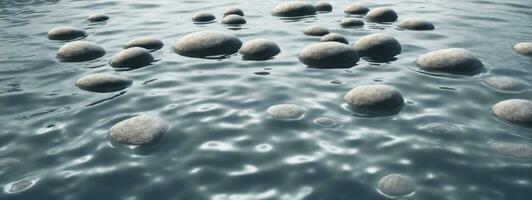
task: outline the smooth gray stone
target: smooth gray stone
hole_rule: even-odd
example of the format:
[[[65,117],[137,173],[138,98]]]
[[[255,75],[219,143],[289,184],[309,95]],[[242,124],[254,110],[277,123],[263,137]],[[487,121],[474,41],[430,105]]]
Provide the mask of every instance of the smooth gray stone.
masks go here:
[[[503,154],[513,157],[523,159],[531,159],[532,157],[532,148],[530,145],[518,143],[508,142],[494,142],[490,144],[491,148],[500,153]]]
[[[405,29],[414,30],[434,30],[435,28],[435,26],[430,22],[426,20],[419,18],[406,18],[400,21],[398,26]]]
[[[72,41],[74,42],[69,42],[60,47],[57,53],[58,58],[62,61],[67,62],[79,62],[92,60],[101,57],[105,54],[105,50],[101,47],[91,42],[81,41]]]
[[[355,44],[354,46],[361,56],[367,57],[380,58],[391,58],[401,53],[402,48],[399,42],[392,36],[387,34],[381,33],[376,33],[361,37]]]
[[[532,124],[532,101],[523,99],[510,99],[499,102],[492,106],[492,110],[495,115],[500,118],[507,121],[517,123],[521,123]]]
[[[508,91],[521,91],[529,87],[529,85],[525,82],[519,79],[514,78],[506,76],[493,76],[485,79],[484,80],[485,83],[492,88],[499,90]]]
[[[359,15],[364,15],[368,13],[369,12],[369,8],[363,5],[355,3],[354,3],[347,5],[344,9],[344,13],[348,14]]]
[[[323,36],[330,33],[329,29],[326,28],[318,25],[309,25],[311,26],[307,26],[303,31],[303,32],[305,35],[314,36]]]
[[[75,82],[75,85],[81,89],[88,91],[95,92],[112,92],[122,90],[128,87],[132,84],[132,80],[128,78],[123,76],[104,73],[93,73],[95,74],[90,74],[82,77]]]
[[[141,115],[121,121],[110,128],[109,137],[113,140],[123,144],[132,145],[145,145],[150,144],[154,142],[163,136],[167,132],[169,128],[169,124],[164,120],[158,117],[151,116],[147,115]]]
[[[354,48],[348,45],[342,43],[336,42],[319,42],[321,43],[312,44],[305,47],[299,54],[298,59],[303,63],[310,67],[315,68],[349,68],[355,65],[359,60],[358,54]]]
[[[185,36],[180,39],[175,43],[174,48],[176,52],[181,55],[192,57],[208,57],[213,56],[228,55],[236,53],[240,48],[242,46],[242,42],[235,35],[228,33],[224,32],[212,31],[201,31],[192,33]]]
[[[112,67],[119,68],[128,68],[133,69],[143,67],[151,64],[154,60],[154,59],[150,52],[146,49],[139,47],[134,47],[123,50],[112,57],[110,64]]]
[[[239,15],[231,14],[229,15],[228,15],[223,18],[221,23],[223,24],[232,25],[237,25],[246,24],[246,20],[241,16]]]
[[[213,14],[202,12],[197,12],[199,13],[195,13],[192,17],[192,21],[195,22],[210,22],[216,19],[216,18]]]
[[[239,8],[229,8],[225,10],[223,15],[225,16],[233,14],[236,15],[244,16],[244,12]]]
[[[359,27],[364,26],[365,23],[361,20],[359,19],[349,18],[345,18],[340,21],[340,25],[345,28],[346,27]]]
[[[272,15],[282,17],[296,17],[310,15],[315,15],[316,11],[315,7],[311,4],[305,2],[297,1],[291,1],[283,3],[282,3],[276,6],[272,9]]]
[[[324,12],[329,12],[333,10],[331,9],[333,9],[331,4],[327,2],[317,2],[314,6],[317,11]]]
[[[471,52],[465,49],[459,48],[452,48],[448,49],[445,49],[434,51],[421,55],[416,61],[417,66],[423,70],[440,72],[444,72],[456,74],[469,75],[473,75],[481,72],[484,67],[480,59]]]
[[[380,7],[372,9],[367,13],[366,18],[368,21],[377,22],[392,22],[396,21],[398,17],[396,12],[392,9],[384,7]]]
[[[343,36],[339,34],[335,33],[330,33],[321,37],[320,42],[337,42],[347,44],[349,43],[347,39]]]
[[[101,22],[109,20],[110,18],[109,16],[104,14],[98,13],[97,14],[93,14],[89,15],[89,17],[87,19],[88,21],[93,22]]]
[[[161,49],[164,45],[164,44],[161,40],[153,38],[143,37],[141,38],[139,38],[133,39],[125,43],[124,47],[125,49],[135,47],[139,47],[144,48],[148,50],[156,50]]]
[[[270,116],[271,117],[275,119],[284,120],[294,120],[299,119],[305,114],[305,110],[300,106],[293,104],[278,104],[280,105],[276,105],[269,107],[267,111]]]
[[[403,106],[404,102],[403,98],[400,92],[395,88],[391,86],[383,84],[374,84],[370,85],[365,85],[356,87],[347,92],[344,99],[348,104],[353,111],[363,114],[376,115],[389,115],[398,113]]]
[[[87,32],[86,31],[71,27],[57,27],[48,31],[47,36],[50,40],[72,40],[85,37],[87,36]]]
[[[319,117],[314,120],[314,123],[318,125],[318,126],[325,127],[333,127],[337,125],[338,125],[338,121],[336,119],[329,117]]]
[[[247,41],[243,44],[239,51],[240,54],[243,55],[244,59],[251,60],[265,60],[273,57],[279,54],[281,50],[280,49],[278,45],[274,42],[269,40],[263,39],[255,39]]]
[[[407,196],[414,193],[415,191],[415,184],[414,180],[409,177],[399,174],[390,174],[383,177],[378,181],[377,186],[378,190],[387,196],[392,197],[402,197]]]
[[[514,51],[522,55],[528,56],[532,56],[532,42],[522,42],[513,46]]]

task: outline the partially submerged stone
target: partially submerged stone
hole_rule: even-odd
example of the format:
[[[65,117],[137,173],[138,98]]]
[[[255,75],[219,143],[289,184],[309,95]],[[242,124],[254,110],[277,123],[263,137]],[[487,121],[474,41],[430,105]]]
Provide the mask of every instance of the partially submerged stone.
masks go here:
[[[73,42],[69,42],[60,47],[57,53],[58,58],[63,61],[68,62],[79,62],[92,60],[101,57],[105,54],[105,50],[101,47],[91,42],[83,41],[75,41]]]
[[[348,14],[359,15],[364,15],[369,12],[369,8],[366,6],[360,4],[354,3],[347,5],[344,9],[344,13]]]
[[[366,18],[368,21],[377,22],[392,22],[396,21],[398,17],[396,12],[392,9],[384,7],[380,7],[372,9],[367,13]]]
[[[177,53],[181,55],[192,57],[200,57],[223,56],[233,54],[237,52],[241,48],[242,43],[237,37],[232,34],[224,32],[212,31],[201,31],[192,33],[185,36],[180,39],[175,43],[174,48]]]
[[[329,29],[326,28],[318,25],[313,25],[306,27],[303,31],[303,32],[305,35],[314,36],[323,36],[330,33]]]
[[[379,116],[377,115],[389,115],[398,113],[404,104],[404,100],[400,92],[395,88],[391,86],[383,84],[374,84],[372,85],[365,85],[356,87],[350,90],[344,97],[344,99],[353,111],[362,114]]]
[[[522,55],[528,56],[532,56],[532,42],[520,42],[522,43],[517,43],[517,44],[513,46],[514,51]]]
[[[310,67],[317,68],[349,68],[355,65],[359,60],[358,54],[354,48],[348,45],[342,43],[336,42],[322,42],[318,43],[309,45],[302,50],[299,54],[298,59],[303,63]]]
[[[532,101],[523,99],[510,99],[499,102],[492,106],[492,110],[494,114],[498,117],[502,119],[510,122],[519,123],[532,124]]]
[[[75,82],[75,85],[81,89],[93,92],[112,92],[122,90],[128,87],[132,84],[132,80],[128,78],[123,76],[104,73],[93,73],[95,74],[90,74],[82,77]]]
[[[317,2],[314,6],[317,11],[322,12],[329,12],[333,10],[331,9],[333,9],[331,4],[327,2]]]
[[[480,59],[471,52],[465,49],[457,48],[452,48],[448,49],[444,49],[430,52],[420,56],[416,61],[418,67],[424,70],[430,71],[443,72],[466,75],[472,75],[481,72],[483,68],[483,65]]]
[[[86,31],[71,27],[57,27],[48,31],[47,36],[50,40],[72,40],[82,38],[87,36],[87,32]]]
[[[419,18],[405,18],[399,22],[399,27],[406,29],[415,30],[431,30],[435,29],[435,26],[430,22],[426,20]]]
[[[276,105],[269,107],[267,111],[270,116],[271,117],[275,119],[286,120],[293,120],[301,118],[305,113],[305,110],[300,106],[293,104],[278,104],[280,105]]]
[[[233,25],[238,25],[245,24],[246,22],[246,21],[242,16],[234,14],[232,14],[225,16],[222,20],[222,24]]]
[[[263,39],[254,39],[248,41],[243,44],[239,51],[239,53],[243,55],[244,59],[251,60],[265,60],[273,57],[280,53],[280,49],[278,45],[274,42],[269,40]]]
[[[414,193],[415,191],[415,184],[414,180],[409,177],[399,174],[390,174],[383,177],[378,181],[377,186],[378,190],[387,196],[392,197],[402,197],[410,195]]]
[[[505,76],[492,76],[485,79],[484,80],[484,81],[488,86],[497,90],[508,91],[520,91],[525,89],[529,87],[529,85],[525,82],[519,79],[511,77]]]
[[[320,42],[338,42],[342,43],[347,44],[349,43],[347,39],[343,36],[339,34],[335,33],[330,33],[321,37]]]
[[[147,115],[138,115],[140,116],[133,117],[120,122],[116,124],[110,128],[109,137],[113,140],[123,144],[132,145],[145,145],[153,143],[161,137],[167,132],[169,128],[169,124],[164,120],[158,117]]]
[[[202,12],[197,12],[199,13],[195,13],[192,17],[192,21],[195,22],[210,22],[216,19],[216,18],[213,14]]]
[[[244,12],[239,8],[236,8],[232,7],[234,8],[229,8],[225,10],[223,15],[225,16],[233,14],[236,15],[244,16]]]
[[[128,68],[133,69],[143,67],[149,65],[155,60],[149,51],[143,48],[139,47],[134,47],[123,50],[114,56],[112,58],[110,64],[112,67],[119,68]]]
[[[402,48],[399,42],[392,36],[387,34],[381,33],[377,33],[364,36],[357,41],[354,46],[361,56],[367,57],[378,58],[391,58],[401,53]]]
[[[516,158],[525,159],[532,159],[532,146],[526,144],[509,142],[494,142],[490,144],[491,148],[500,153],[503,154]]]
[[[345,28],[352,27],[359,27],[364,26],[365,23],[362,20],[353,18],[345,18],[340,21],[340,25]]]
[[[91,14],[87,19],[88,21],[93,22],[101,22],[109,20],[111,18],[108,15],[100,13],[95,13],[97,14]]]
[[[338,125],[338,123],[336,119],[329,117],[320,117],[313,120],[315,121],[313,122],[319,126],[324,127],[333,127],[337,125]]]
[[[156,50],[161,49],[164,45],[164,44],[161,40],[153,38],[145,37],[141,37],[143,38],[138,38],[128,41],[124,46],[125,49],[135,47],[140,47],[144,48],[148,50]]]
[[[316,14],[316,10],[314,6],[311,4],[299,1],[291,1],[283,3],[282,3],[276,6],[272,9],[272,15],[282,17],[297,17]]]

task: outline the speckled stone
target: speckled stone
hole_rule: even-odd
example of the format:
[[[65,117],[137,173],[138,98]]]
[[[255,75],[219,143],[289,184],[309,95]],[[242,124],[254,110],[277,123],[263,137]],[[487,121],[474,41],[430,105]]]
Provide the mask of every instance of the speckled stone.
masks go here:
[[[92,14],[88,16],[87,20],[91,22],[101,22],[109,20],[110,18],[109,16],[104,14],[98,13],[94,14]]]
[[[402,197],[407,196],[414,193],[415,191],[415,184],[414,180],[409,177],[403,175],[397,174],[390,174],[383,177],[378,181],[377,186],[378,190],[384,194],[391,197]]]
[[[354,3],[347,5],[344,9],[344,13],[348,14],[359,15],[364,15],[369,12],[369,8],[363,5],[355,3]]]
[[[273,8],[271,13],[275,16],[284,17],[296,17],[316,14],[316,10],[314,6],[311,4],[305,2],[297,1],[288,1],[290,2],[285,2],[278,5]]]
[[[532,56],[532,42],[520,42],[522,43],[517,43],[517,44],[513,46],[514,51],[522,55],[528,56]]]
[[[72,40],[85,37],[87,36],[87,32],[86,31],[71,27],[57,27],[48,31],[47,35],[48,39],[53,40]]]
[[[67,62],[79,62],[92,60],[101,57],[105,54],[105,50],[101,47],[91,42],[81,41],[75,41],[73,42],[69,42],[65,44],[58,50],[57,55],[60,60]]]
[[[237,37],[232,34],[224,32],[212,31],[201,31],[192,33],[185,36],[180,39],[175,43],[174,48],[176,52],[181,55],[192,57],[204,57],[225,55],[229,55],[235,53],[239,50],[242,45],[242,43]]]
[[[233,14],[236,15],[244,16],[244,12],[239,8],[236,8],[232,7],[234,8],[229,8],[225,10],[223,15],[225,16]]]
[[[154,142],[161,137],[167,132],[169,128],[169,124],[164,120],[160,118],[152,116],[146,115],[138,115],[140,116],[133,117],[120,122],[111,127],[109,134],[109,138],[120,143],[131,145],[143,145],[150,144]]]
[[[434,30],[435,28],[435,26],[430,22],[426,20],[419,18],[406,18],[400,21],[398,26],[405,29],[414,30]]]
[[[298,59],[303,63],[310,67],[317,68],[349,68],[355,65],[359,60],[358,54],[354,48],[348,45],[342,43],[336,42],[319,42],[321,43],[312,44],[305,47],[299,54]]]
[[[532,159],[532,148],[530,145],[518,143],[508,142],[494,142],[490,144],[491,148],[500,153],[503,154],[516,158],[525,159]]]
[[[345,28],[350,27],[359,27],[364,26],[365,23],[362,20],[353,18],[345,18],[340,21],[340,25]]]
[[[349,43],[347,39],[343,36],[339,34],[334,33],[330,33],[321,37],[320,42],[338,42],[342,43],[347,44]]]
[[[506,76],[494,76],[484,79],[485,83],[489,86],[494,89],[505,91],[520,91],[525,89],[529,87],[529,85],[525,82],[519,79],[514,78]]]
[[[305,110],[300,106],[293,104],[278,104],[280,105],[276,105],[269,107],[267,111],[270,116],[271,117],[275,119],[286,120],[293,120],[301,118],[305,113]]]
[[[509,122],[522,123],[532,124],[532,101],[523,99],[509,99],[496,103],[492,108],[493,113],[498,117]]]
[[[112,58],[110,64],[112,67],[119,68],[131,68],[131,69],[143,67],[149,65],[155,60],[149,51],[143,48],[139,47],[134,47],[123,50],[114,56]]]
[[[401,53],[402,48],[399,42],[392,36],[387,34],[381,33],[376,33],[361,37],[354,45],[355,49],[359,52],[359,54],[366,57],[385,58],[390,58],[395,56]]]
[[[327,2],[317,2],[314,6],[317,11],[322,12],[328,12],[332,11],[333,8],[331,4]]]
[[[263,39],[254,39],[248,41],[243,44],[239,51],[240,54],[243,55],[244,59],[251,60],[265,60],[273,57],[280,53],[281,51],[278,45],[274,42],[269,40]]]
[[[483,65],[480,59],[471,52],[465,49],[457,48],[451,48],[449,49],[444,49],[430,52],[420,56],[416,61],[417,66],[423,70],[432,71],[437,71],[458,74],[468,75],[472,75],[478,73],[483,70]]]
[[[392,9],[384,7],[380,7],[372,9],[367,13],[366,18],[368,21],[377,22],[392,22],[396,21],[398,17],[396,12]]]
[[[216,19],[216,18],[213,14],[202,12],[197,12],[199,13],[195,13],[192,17],[192,21],[195,22],[210,22]]]
[[[231,15],[228,15],[223,18],[221,23],[223,24],[232,25],[237,25],[246,24],[246,21],[242,16],[234,14],[229,14]]]
[[[153,38],[145,37],[141,37],[143,38],[138,38],[128,41],[124,46],[125,49],[135,47],[140,47],[144,48],[148,50],[156,50],[161,49],[164,45],[164,44],[161,40]]]
[[[326,28],[318,25],[310,25],[312,26],[307,26],[303,31],[303,32],[305,35],[314,36],[323,36],[330,33],[329,29]]]
[[[400,92],[395,88],[391,86],[382,84],[375,84],[371,85],[365,85],[356,87],[350,90],[344,97],[344,99],[348,104],[353,111],[364,114],[375,115],[383,114],[384,115],[393,114],[397,113],[404,104],[403,98]]]
[[[90,74],[82,77],[75,82],[75,85],[81,89],[88,91],[95,92],[112,92],[122,90],[128,87],[132,84],[132,80],[128,78],[123,76],[104,73],[93,73],[95,74]]]

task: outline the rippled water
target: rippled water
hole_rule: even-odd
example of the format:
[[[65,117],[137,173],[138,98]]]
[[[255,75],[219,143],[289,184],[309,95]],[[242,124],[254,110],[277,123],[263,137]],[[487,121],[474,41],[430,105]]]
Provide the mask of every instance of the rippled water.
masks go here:
[[[514,53],[511,48],[517,42],[530,40],[532,36],[532,0],[472,0],[456,1],[406,0],[357,1],[370,7],[385,6],[395,9],[401,17],[424,17],[436,25],[435,31],[409,31],[396,29],[397,22],[388,25],[368,23],[363,28],[343,29],[338,23],[344,16],[343,7],[352,1],[329,1],[334,7],[333,12],[295,21],[284,21],[270,15],[271,8],[283,1],[170,1],[130,1],[124,0],[88,1],[2,0],[0,4],[0,128],[0,199],[128,199],[257,199],[308,200],[387,199],[374,188],[379,178],[391,173],[405,174],[415,180],[417,192],[406,199],[532,199],[532,165],[530,160],[522,160],[499,154],[490,148],[489,143],[497,141],[531,144],[532,129],[500,121],[491,114],[490,107],[496,102],[511,98],[532,99],[532,90],[505,92],[493,90],[482,83],[481,79],[490,75],[509,75],[532,83],[532,60]],[[400,41],[404,52],[390,63],[373,63],[362,60],[352,69],[310,69],[295,58],[303,46],[320,41],[318,37],[303,36],[302,29],[311,24],[319,24],[345,36],[352,43],[362,36],[378,32],[390,33]],[[279,44],[283,52],[274,59],[265,61],[243,61],[238,54],[222,60],[188,58],[175,54],[170,46],[185,34],[201,30],[220,30],[234,33],[243,41],[258,38],[270,39]],[[342,97],[350,88],[369,83],[386,83],[399,89],[408,103],[398,115],[374,118],[357,117],[345,107]],[[148,148],[134,149],[112,146],[107,137],[108,129],[117,122],[142,113],[157,115],[170,122],[171,128],[158,144]],[[484,73],[470,77],[435,76],[418,72],[414,62],[416,57],[429,51],[452,47],[466,48],[479,56],[487,69]],[[67,25],[85,29],[90,35],[85,39],[106,48],[107,55],[94,61],[78,63],[61,63],[56,58],[57,49],[65,42],[47,40],[46,33],[50,28]],[[157,61],[151,66],[131,71],[115,72],[107,62],[131,38],[149,36],[162,39],[166,47],[153,53]],[[112,72],[132,78],[135,83],[124,92],[93,93],[80,90],[72,84],[79,76],[96,72]],[[244,9],[248,23],[238,30],[231,30],[218,23],[196,25],[189,20],[194,12],[205,11],[215,14],[219,21],[224,9],[234,6]],[[299,104],[306,109],[305,117],[296,121],[279,121],[268,118],[266,110],[269,106],[283,103]],[[96,12],[109,14],[112,20],[104,23],[87,23],[86,16]],[[427,129],[426,124],[440,122],[453,126],[452,131],[440,134]],[[324,116],[336,119],[338,124],[330,126],[316,125],[315,119]]]

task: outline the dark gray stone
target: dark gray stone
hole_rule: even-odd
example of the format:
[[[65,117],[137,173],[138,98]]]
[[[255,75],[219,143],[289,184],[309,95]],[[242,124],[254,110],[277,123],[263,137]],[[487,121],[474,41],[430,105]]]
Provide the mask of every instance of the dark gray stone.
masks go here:
[[[309,45],[302,50],[299,54],[298,59],[303,63],[310,67],[317,68],[349,68],[355,65],[359,60],[358,54],[354,48],[348,45],[342,43],[336,42],[322,42],[318,43]]]
[[[143,37],[142,38],[138,38],[128,41],[124,46],[125,49],[135,47],[141,47],[150,50],[156,50],[161,49],[164,45],[164,44],[161,40],[153,38]]]
[[[233,14],[236,15],[244,16],[244,12],[239,8],[229,8],[225,10],[223,15],[225,16]]]
[[[418,18],[405,18],[399,22],[399,27],[406,29],[413,30],[434,30],[435,28],[435,26],[430,22],[426,20]]]
[[[331,4],[327,2],[317,2],[314,6],[317,11],[322,12],[329,12],[333,10],[331,9],[333,9]]]
[[[99,14],[93,14],[89,15],[89,17],[87,19],[88,21],[93,22],[101,22],[109,20],[111,18],[107,15],[98,13]]]
[[[330,33],[329,29],[326,28],[318,25],[313,25],[306,27],[303,31],[303,32],[305,35],[314,36],[323,36]]]
[[[402,49],[400,44],[395,38],[390,35],[382,33],[377,33],[364,36],[357,41],[354,46],[361,56],[367,57],[378,58],[391,58],[401,53]]]
[[[50,40],[72,40],[82,38],[87,36],[87,32],[86,31],[71,27],[58,27],[52,29],[48,31],[47,36]]]
[[[334,33],[330,33],[321,37],[320,42],[338,42],[342,43],[347,44],[349,43],[347,39],[343,36],[339,34]]]
[[[380,7],[372,9],[367,13],[366,18],[368,21],[377,22],[392,22],[396,21],[398,17],[396,12],[392,9],[384,7]]]
[[[238,25],[245,24],[246,22],[246,21],[242,16],[233,14],[229,14],[231,15],[228,15],[223,18],[221,23],[223,24],[232,25]]]
[[[199,13],[195,13],[192,17],[192,21],[195,22],[210,22],[216,19],[216,18],[213,14],[202,12],[197,12]]]
[[[112,58],[110,64],[112,67],[119,68],[128,68],[133,69],[143,67],[151,64],[154,60],[154,59],[150,52],[146,49],[139,47],[134,47],[123,50],[114,56]]]
[[[280,49],[278,45],[274,42],[269,40],[263,39],[254,39],[248,41],[243,44],[239,51],[239,53],[243,55],[244,59],[251,60],[265,60],[273,57],[280,53]]]
[[[348,27],[359,27],[364,26],[365,23],[361,20],[359,19],[349,18],[345,18],[340,21],[340,25],[345,28]]]
[[[369,8],[363,5],[355,3],[354,3],[347,5],[344,9],[344,13],[348,14],[359,15],[364,15],[369,12]]]

